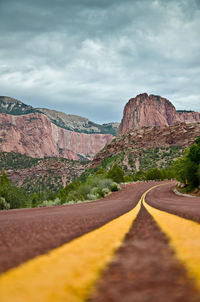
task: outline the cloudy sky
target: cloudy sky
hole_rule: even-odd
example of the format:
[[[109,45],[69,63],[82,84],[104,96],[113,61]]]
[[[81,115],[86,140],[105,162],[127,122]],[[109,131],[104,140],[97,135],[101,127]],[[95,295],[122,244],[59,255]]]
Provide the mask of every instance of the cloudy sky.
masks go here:
[[[44,107],[84,116],[99,123],[115,121],[120,121],[125,103],[132,97],[144,92],[160,95],[169,99],[175,105],[177,109],[200,110],[200,0],[0,0],[0,94],[14,97],[35,107]]]

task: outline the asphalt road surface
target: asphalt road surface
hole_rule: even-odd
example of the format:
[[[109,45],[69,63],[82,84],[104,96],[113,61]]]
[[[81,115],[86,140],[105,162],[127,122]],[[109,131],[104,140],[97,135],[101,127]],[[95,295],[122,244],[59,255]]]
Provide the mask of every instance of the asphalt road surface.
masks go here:
[[[162,231],[158,222],[152,211],[148,210],[147,204],[162,211],[174,214],[175,226],[172,232],[177,233],[181,230],[181,226],[191,224],[195,234],[194,246],[197,250],[195,260],[200,268],[200,263],[198,255],[200,232],[199,224],[200,220],[200,198],[178,196],[174,194],[173,189],[175,182],[147,182],[127,185],[123,185],[121,191],[114,193],[99,201],[74,205],[45,208],[4,211],[0,212],[0,271],[3,277],[7,270],[39,255],[45,254],[49,251],[98,228],[133,209],[141,198],[142,194],[150,188],[155,187],[146,194],[145,208],[142,204],[138,214],[120,247],[116,252],[110,264],[106,266],[93,291],[89,295],[88,302],[116,302],[120,301],[127,302],[145,302],[149,301],[162,302],[168,301],[173,302],[200,302],[200,288],[194,279],[189,276],[187,268],[174,250],[167,232]],[[192,246],[189,250],[189,257],[193,257],[193,251]],[[187,219],[186,223],[183,218],[178,220],[177,215]],[[164,214],[167,218],[167,225],[170,215]],[[192,233],[187,237],[193,237]],[[184,236],[183,241],[188,240]]]
[[[200,197],[188,197],[176,195],[173,191],[174,185],[173,181],[172,183],[168,183],[168,184],[163,186],[159,186],[155,188],[148,193],[146,197],[146,202],[150,205],[158,209],[163,210],[176,215],[195,221],[199,223],[200,221]]]
[[[27,209],[3,211],[0,212],[0,273],[1,273],[34,257],[45,253],[53,249],[101,226],[127,212],[136,206],[143,192],[149,188],[155,183],[147,183],[123,185],[121,190],[108,196],[101,200],[93,202],[74,205],[61,206],[44,208]]]

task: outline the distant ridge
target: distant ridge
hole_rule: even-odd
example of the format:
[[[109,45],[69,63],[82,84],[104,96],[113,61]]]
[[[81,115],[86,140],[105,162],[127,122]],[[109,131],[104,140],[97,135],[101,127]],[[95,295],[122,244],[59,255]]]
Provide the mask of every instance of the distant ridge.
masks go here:
[[[51,121],[53,123],[59,127],[72,131],[80,133],[95,134],[95,133],[100,134],[111,134],[116,136],[119,123],[110,123],[101,125],[88,120],[87,118],[75,115],[68,114],[54,110],[43,108],[35,108],[29,105],[27,105],[20,101],[16,99],[10,97],[4,96],[0,96],[0,113],[15,115],[21,115],[33,113],[41,113],[46,115]]]

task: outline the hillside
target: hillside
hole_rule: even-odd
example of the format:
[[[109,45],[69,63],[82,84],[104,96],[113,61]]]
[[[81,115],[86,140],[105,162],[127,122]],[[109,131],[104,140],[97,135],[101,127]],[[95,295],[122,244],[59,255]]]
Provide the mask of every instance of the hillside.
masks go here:
[[[34,108],[31,106],[27,105],[16,99],[4,96],[0,96],[0,113],[15,115],[21,115],[33,113],[42,113],[46,115],[51,121],[51,122],[60,127],[68,130],[80,133],[95,134],[111,134],[114,136],[116,136],[119,123],[110,123],[101,125],[88,120],[87,118],[75,115],[68,114],[54,110],[43,108]]]
[[[36,110],[46,115],[51,121],[53,123],[58,126],[68,130],[77,132],[81,133],[94,134],[96,133],[101,134],[111,134],[114,136],[116,136],[119,123],[112,123],[100,125],[96,123],[90,121],[86,118],[80,116],[67,114],[65,113],[54,110],[51,110],[43,108],[37,108]]]
[[[15,184],[26,189],[27,193],[32,192],[40,192],[49,190],[52,192],[56,192],[70,182],[75,178],[79,176],[84,172],[88,165],[88,162],[82,162],[70,160],[62,158],[47,158],[43,159],[39,158],[32,158],[18,153],[10,152],[11,153],[4,152],[0,152],[0,170],[5,169],[8,176],[11,181]]]
[[[102,166],[107,169],[111,167],[115,162],[126,171],[130,171],[134,173],[140,170],[147,170],[154,167],[163,168],[169,166],[172,161],[182,155],[185,148],[191,145],[200,133],[200,123],[191,124],[179,123],[174,125],[162,127],[144,127],[130,131],[128,134],[119,136],[97,153],[92,162],[92,167]]]
[[[38,111],[31,106],[27,105],[16,99],[10,97],[4,96],[0,96],[0,113],[10,114],[15,115],[20,115],[32,113],[36,112]]]

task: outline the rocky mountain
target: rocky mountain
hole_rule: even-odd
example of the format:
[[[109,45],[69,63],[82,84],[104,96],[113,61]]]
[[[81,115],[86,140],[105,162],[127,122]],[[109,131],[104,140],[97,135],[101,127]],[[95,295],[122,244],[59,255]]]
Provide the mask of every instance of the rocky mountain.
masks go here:
[[[37,108],[37,111],[45,114],[52,122],[58,126],[68,130],[73,131],[80,133],[85,133],[92,134],[96,133],[101,134],[111,134],[115,136],[116,136],[119,124],[120,123],[112,123],[100,125],[90,121],[86,118],[80,116],[67,114],[58,111],[46,109],[44,108]]]
[[[153,126],[139,128],[135,128],[127,134],[121,135],[116,138],[99,152],[95,156],[92,163],[93,168],[100,165],[108,169],[115,163],[119,164],[125,171],[129,170],[133,172],[141,170],[147,170],[154,167],[163,168],[167,167],[175,159],[179,157],[183,154],[184,149],[194,143],[195,139],[200,135],[200,123],[195,123],[191,124],[180,122],[173,125],[164,125],[163,127]]]
[[[109,134],[89,134],[73,132],[59,127],[52,123],[46,115],[37,112],[23,115],[0,114],[0,151],[11,152],[15,152],[28,155],[28,156],[41,158],[46,157],[62,157],[75,160],[82,158],[90,159],[102,148],[113,139],[113,136]]]
[[[184,111],[177,111],[173,105],[170,101],[160,96],[152,95],[148,95],[147,93],[143,93],[129,100],[124,109],[123,117],[118,129],[118,136],[126,133],[129,131],[146,126],[158,126],[162,127],[169,126],[174,124],[183,122],[188,123],[193,123],[200,122],[200,113],[191,111],[190,112]]]
[[[88,120],[87,118],[75,115],[68,114],[54,110],[43,108],[34,108],[31,106],[25,104],[20,101],[10,97],[0,96],[0,113],[15,115],[21,115],[33,113],[42,113],[46,115],[51,121],[53,123],[58,126],[67,130],[74,131],[80,133],[85,133],[92,134],[96,133],[101,134],[111,134],[116,136],[119,123],[110,123],[101,125]]]

